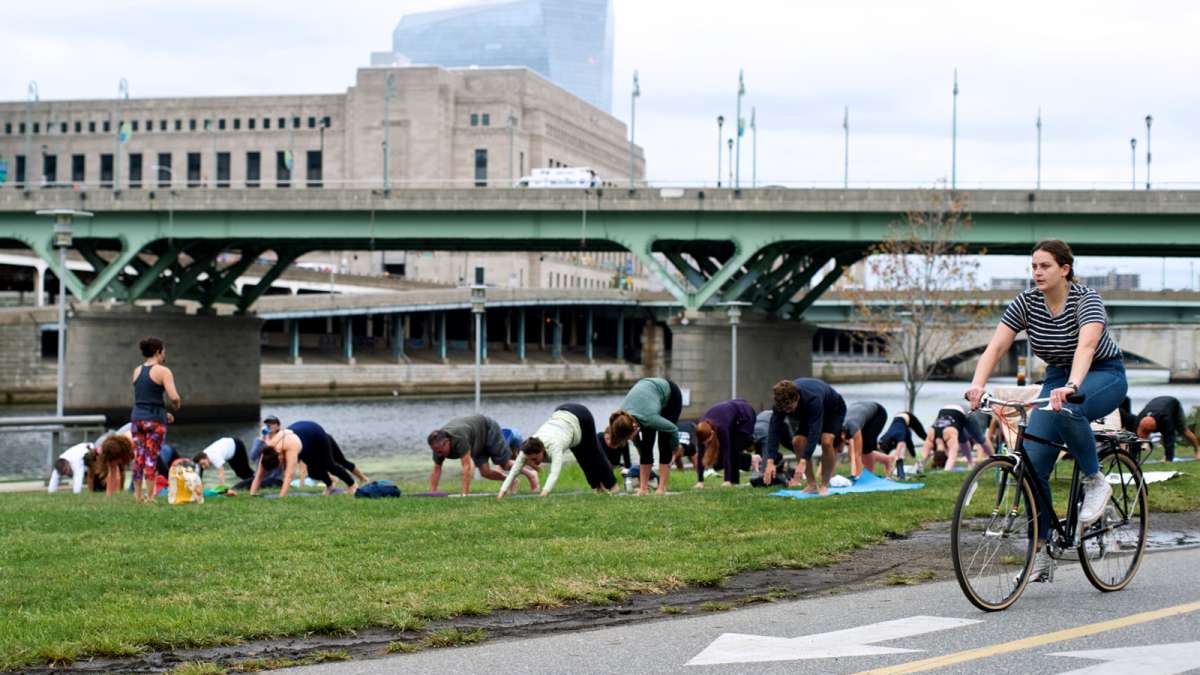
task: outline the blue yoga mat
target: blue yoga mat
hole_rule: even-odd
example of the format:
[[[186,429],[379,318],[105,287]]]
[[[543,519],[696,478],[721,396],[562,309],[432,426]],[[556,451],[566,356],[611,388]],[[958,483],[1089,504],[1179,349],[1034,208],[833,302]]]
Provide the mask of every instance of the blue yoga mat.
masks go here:
[[[849,487],[831,487],[826,495],[804,493],[798,489],[774,491],[770,496],[783,497],[789,497],[795,499],[806,499],[832,495],[860,493],[909,490],[920,489],[924,487],[924,483],[900,483],[887,479],[881,478],[869,471],[864,471],[857,481]]]

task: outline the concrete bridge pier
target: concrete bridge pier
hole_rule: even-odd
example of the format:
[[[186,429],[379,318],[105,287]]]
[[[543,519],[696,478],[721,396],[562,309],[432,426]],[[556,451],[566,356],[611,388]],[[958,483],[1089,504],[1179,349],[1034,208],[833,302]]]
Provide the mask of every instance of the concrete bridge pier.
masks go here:
[[[250,421],[260,419],[260,319],[248,316],[187,315],[181,307],[161,306],[147,312],[146,308],[123,305],[110,308],[94,307],[76,309],[67,328],[65,413],[70,414],[106,414],[111,425],[127,421],[132,404],[131,373],[142,361],[138,345],[141,339],[148,336],[160,337],[166,344],[167,364],[173,371],[184,404],[177,421]]]
[[[758,411],[772,406],[771,386],[780,379],[812,376],[812,341],[815,327],[807,322],[774,320],[764,316],[748,312],[742,315],[738,328],[738,356],[737,397],[746,399]],[[694,312],[690,311],[671,319],[672,342],[670,376],[679,386],[690,390],[690,405],[684,406],[684,417],[697,417],[713,404],[731,398],[731,329],[726,311]]]

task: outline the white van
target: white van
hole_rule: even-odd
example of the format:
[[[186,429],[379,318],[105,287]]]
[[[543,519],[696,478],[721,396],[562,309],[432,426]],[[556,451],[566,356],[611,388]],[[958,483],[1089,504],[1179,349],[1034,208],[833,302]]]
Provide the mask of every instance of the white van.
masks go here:
[[[594,170],[583,167],[565,167],[563,168],[539,168],[533,169],[531,175],[522,178],[515,183],[513,187],[522,188],[593,188],[602,186],[602,182]]]

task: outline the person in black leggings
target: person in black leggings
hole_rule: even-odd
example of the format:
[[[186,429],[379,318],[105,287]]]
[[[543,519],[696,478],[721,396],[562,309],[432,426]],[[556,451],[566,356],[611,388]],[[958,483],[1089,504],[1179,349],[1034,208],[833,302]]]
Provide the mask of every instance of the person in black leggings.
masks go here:
[[[922,463],[928,464],[932,455],[936,465],[942,461],[942,457],[935,455],[936,451],[944,453],[945,459],[944,466],[948,469],[953,467],[960,449],[960,442],[965,436],[966,416],[961,407],[955,404],[950,404],[940,409],[922,450],[922,455],[918,464],[918,472],[922,472]]]
[[[611,415],[606,432],[606,446],[616,447],[632,438],[639,455],[639,496],[647,493],[656,440],[658,446],[660,479],[657,494],[666,494],[672,456],[678,444],[678,423],[682,410],[682,396],[677,384],[662,378],[644,378],[636,383],[629,391],[618,410]]]
[[[914,442],[912,437],[914,433],[923,441],[927,439],[927,433],[920,421],[913,413],[906,411],[894,415],[888,428],[880,438],[879,443],[880,450],[885,453],[892,454],[896,460],[896,473],[902,480],[906,477],[904,466],[904,457],[905,453],[914,458],[917,456]]]
[[[287,429],[281,429],[278,419],[271,417],[265,420],[268,429],[263,456],[272,451],[279,456],[284,467],[284,474],[279,496],[286,496],[298,463],[304,461],[310,477],[326,484],[325,495],[332,494],[333,484],[332,474],[343,481],[348,487],[351,495],[358,489],[350,468],[340,465],[333,455],[336,445],[320,425],[313,422],[296,422]],[[251,496],[256,494],[265,471],[261,457],[250,491]]]
[[[1169,396],[1159,396],[1148,402],[1138,415],[1136,432],[1140,438],[1148,438],[1151,433],[1157,432],[1161,434],[1161,440],[1164,450],[1164,459],[1169,462],[1174,461],[1176,433],[1182,434],[1193,447],[1196,459],[1200,459],[1200,440],[1187,426],[1187,420],[1181,403],[1177,398]]]
[[[548,455],[551,462],[550,474],[541,489],[541,496],[545,497],[552,491],[557,482],[564,464],[565,456],[568,450],[573,454],[590,487],[598,492],[602,491],[612,493],[616,491],[616,482],[612,467],[597,438],[593,416],[587,408],[577,403],[566,403],[557,407],[552,415],[536,432],[523,442],[519,453],[498,493],[497,498],[502,499],[524,467],[530,467],[537,470]]]

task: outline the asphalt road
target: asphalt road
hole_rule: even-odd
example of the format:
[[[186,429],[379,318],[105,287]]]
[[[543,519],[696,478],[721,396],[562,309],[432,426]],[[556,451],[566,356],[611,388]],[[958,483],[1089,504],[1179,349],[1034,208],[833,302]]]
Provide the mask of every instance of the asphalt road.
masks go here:
[[[486,643],[472,647],[432,650],[375,660],[329,664],[285,671],[305,674],[396,673],[601,673],[624,672],[671,673],[849,673],[888,668],[908,668],[888,672],[1029,673],[1170,673],[1200,671],[1200,548],[1147,554],[1136,580],[1124,591],[1102,595],[1089,585],[1076,563],[1061,563],[1053,583],[1031,585],[1012,609],[998,613],[983,613],[971,606],[953,581],[754,606],[739,610],[546,637]],[[1065,657],[1064,652],[1093,652]]]

